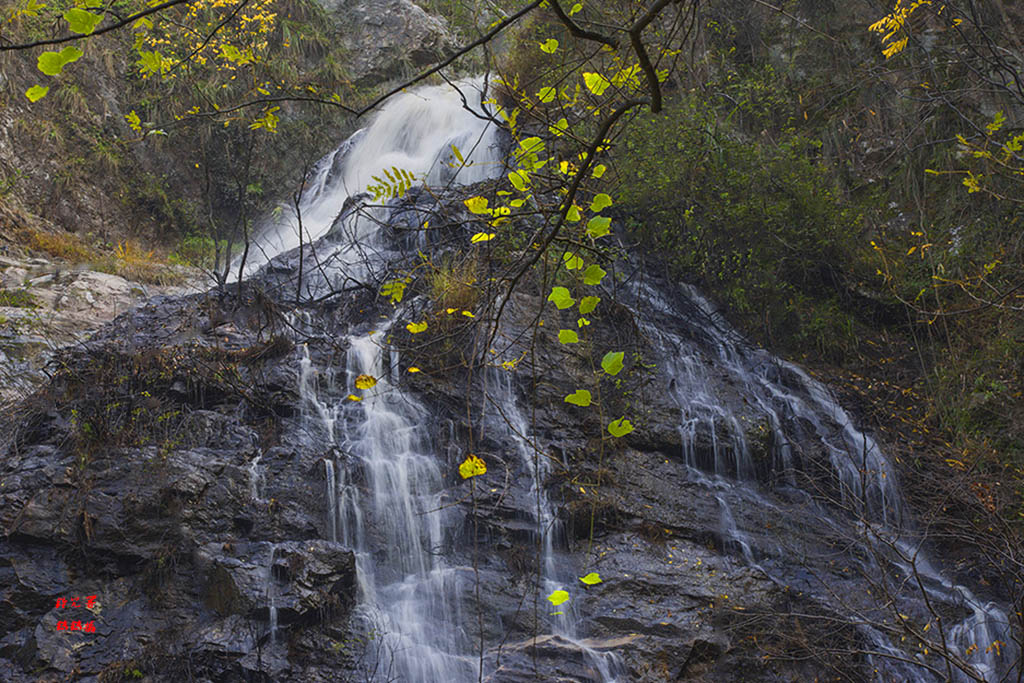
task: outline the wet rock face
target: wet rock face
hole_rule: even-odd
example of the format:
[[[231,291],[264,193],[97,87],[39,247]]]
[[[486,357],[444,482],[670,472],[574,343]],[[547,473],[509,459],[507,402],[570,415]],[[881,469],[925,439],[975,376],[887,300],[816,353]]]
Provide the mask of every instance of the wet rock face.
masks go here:
[[[185,680],[176,674],[246,677],[280,668],[286,640],[295,630],[344,624],[355,597],[355,559],[348,549],[324,541],[315,463],[284,447],[260,449],[274,435],[265,415],[246,411],[239,400],[246,379],[260,375],[260,386],[271,392],[281,390],[279,373],[268,367],[292,346],[261,343],[254,334],[201,314],[194,300],[163,300],[119,321],[96,341],[66,356],[69,370],[22,408],[24,419],[6,442],[0,466],[0,519],[6,535],[0,545],[1,669],[17,672],[12,680],[35,680],[40,670],[86,677],[117,669],[144,671],[165,680]],[[258,454],[267,459],[267,473],[290,469],[268,490],[254,477],[253,460]],[[57,606],[59,598],[97,597],[92,609]],[[95,632],[58,630],[63,621],[93,622]],[[279,626],[271,642],[269,606],[274,605]],[[260,410],[273,411],[274,396]]]
[[[0,473],[0,518],[7,536],[0,544],[1,658],[19,680],[33,680],[38,671],[86,676],[127,668],[168,681],[178,674],[220,679],[335,680],[339,669],[363,674],[371,637],[349,621],[357,586],[353,553],[328,539],[323,459],[333,454],[297,401],[301,359],[307,351],[317,367],[343,377],[343,333],[386,312],[371,294],[356,292],[315,313],[317,331],[270,322],[269,307],[283,307],[293,291],[280,289],[281,302],[250,300],[240,309],[215,297],[163,298],[118,319],[87,345],[65,356],[67,371],[26,404],[6,443]],[[480,492],[475,513],[466,503],[465,482],[448,476],[445,552],[467,570],[459,576],[466,632],[475,633],[482,612],[489,681],[601,680],[609,671],[593,652],[616,651],[623,680],[665,680],[666,674],[703,670],[736,660],[735,642],[714,623],[712,605],[728,594],[735,605],[769,610],[778,588],[716,547],[717,502],[689,483],[679,459],[679,432],[670,425],[651,430],[627,449],[609,451],[601,486],[585,452],[589,429],[553,394],[535,416],[546,447],[584,474],[585,494],[557,467],[548,483],[565,530],[557,539],[559,562],[577,568],[592,538],[606,582],[573,595],[587,638],[577,642],[552,634],[546,593],[536,587],[537,535],[529,478],[507,434],[486,429],[479,445],[492,471],[509,473]],[[465,444],[466,383],[424,373],[408,386],[436,413],[431,435],[444,472],[455,472]],[[97,595],[93,610],[55,609],[58,597]],[[65,619],[95,622],[96,632],[56,630]],[[511,320],[527,315],[539,301],[523,296],[510,311]],[[650,419],[671,421],[673,406],[654,401]],[[358,469],[342,455],[339,461],[358,484]],[[579,372],[562,363],[562,373]]]
[[[524,290],[510,300],[499,339],[515,339],[500,358],[521,359],[514,370],[482,368],[470,382],[456,370],[433,371],[486,331],[479,319],[412,339],[396,325],[383,374],[394,379],[394,404],[417,402],[424,450],[438,461],[442,535],[430,552],[444,556],[453,600],[440,605],[463,643],[459,655],[483,663],[487,681],[815,680],[841,670],[867,680],[869,661],[846,653],[865,649],[864,635],[844,622],[849,613],[879,617],[870,601],[872,561],[845,515],[823,439],[843,432],[837,417],[812,420],[794,407],[811,392],[798,372],[751,350],[742,374],[714,344],[695,303],[656,312],[657,328],[617,318],[593,324],[597,349],[613,343],[634,349],[616,385],[606,377],[605,408],[610,415],[629,411],[639,429],[621,440],[604,439],[600,414],[566,404],[564,386],[580,386],[599,359],[557,343],[557,314],[536,334],[537,353],[527,355],[522,331],[544,306],[543,297]],[[348,348],[395,310],[367,287],[343,291],[326,302],[295,307],[295,293],[330,286],[329,274],[304,264],[308,287],[295,287],[300,259],[293,253],[271,263],[240,295],[160,298],[106,326],[92,341],[65,354],[62,372],[10,417],[0,457],[0,628],[0,666],[18,680],[136,670],[157,680],[379,680],[382,640],[360,613],[356,557],[337,538],[339,517],[328,514],[328,471],[358,492],[368,511],[374,494],[357,455],[345,449],[361,430],[357,411],[346,411]],[[401,583],[388,559],[395,549],[377,546],[359,561],[376,563],[379,582]],[[470,451],[485,459],[489,473],[470,482],[458,477],[458,465]],[[93,609],[56,609],[57,599],[97,595]],[[570,591],[571,601],[556,610],[546,598],[555,586]],[[57,630],[65,619],[95,622],[95,632]],[[429,307],[413,283],[405,304]],[[586,587],[577,578],[598,571],[604,581]],[[543,525],[553,541],[549,559],[539,532]],[[314,386],[321,406],[311,407],[305,382]],[[551,509],[546,526],[537,521],[542,503]],[[696,330],[658,338],[658,330]],[[398,372],[414,360],[421,373]]]

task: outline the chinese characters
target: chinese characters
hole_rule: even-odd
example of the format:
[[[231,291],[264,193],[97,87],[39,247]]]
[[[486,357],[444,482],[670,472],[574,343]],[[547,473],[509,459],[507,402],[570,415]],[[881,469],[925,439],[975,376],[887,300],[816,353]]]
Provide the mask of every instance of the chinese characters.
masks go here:
[[[96,633],[95,620],[86,622],[79,620],[59,620],[56,624],[56,631],[81,631],[87,633]],[[76,596],[71,598],[60,597],[56,599],[55,609],[60,610],[71,608],[72,609],[79,609],[83,607],[82,602],[82,598]],[[97,595],[92,595],[84,598],[84,607],[91,610],[96,605],[97,599]]]

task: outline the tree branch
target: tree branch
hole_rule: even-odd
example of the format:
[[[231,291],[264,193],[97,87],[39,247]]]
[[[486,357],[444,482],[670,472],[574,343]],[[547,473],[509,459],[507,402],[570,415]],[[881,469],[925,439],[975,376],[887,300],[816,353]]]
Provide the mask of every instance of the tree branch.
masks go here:
[[[610,37],[594,32],[583,29],[576,24],[562,9],[557,0],[550,0],[549,4],[551,8],[560,21],[565,25],[573,36],[578,38],[600,42],[614,49],[618,49],[618,44],[616,40]]]
[[[23,50],[41,46],[65,43],[89,38],[118,29],[139,19],[174,6],[193,3],[197,0],[168,0],[163,3],[129,16],[119,21],[94,31],[90,34],[72,35],[51,39],[41,40],[28,43],[7,45],[0,45],[0,51]]]

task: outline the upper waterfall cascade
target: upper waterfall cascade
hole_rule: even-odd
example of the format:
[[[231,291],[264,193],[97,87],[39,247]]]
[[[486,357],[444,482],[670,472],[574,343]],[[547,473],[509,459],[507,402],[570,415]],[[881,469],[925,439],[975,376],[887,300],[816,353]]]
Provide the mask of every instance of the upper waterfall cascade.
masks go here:
[[[262,226],[248,257],[247,272],[251,273],[276,255],[299,246],[300,242],[311,243],[325,235],[335,223],[348,199],[366,193],[368,186],[395,169],[412,174],[418,182],[434,187],[453,183],[468,185],[497,175],[503,167],[500,140],[501,130],[489,114],[487,82],[483,77],[447,85],[423,87],[399,94],[389,100],[366,127],[358,131],[335,150],[317,162],[308,175],[297,205],[284,205],[279,215]],[[374,226],[365,223],[352,238],[352,242],[372,237]],[[462,160],[458,159],[453,149],[459,150]]]

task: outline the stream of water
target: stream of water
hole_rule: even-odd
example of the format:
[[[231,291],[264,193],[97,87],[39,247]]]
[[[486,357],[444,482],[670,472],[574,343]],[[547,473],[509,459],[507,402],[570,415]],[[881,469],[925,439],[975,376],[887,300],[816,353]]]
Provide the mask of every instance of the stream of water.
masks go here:
[[[721,536],[723,551],[782,584],[775,562],[786,551],[744,524],[739,504],[771,510],[776,503],[762,491],[765,485],[806,497],[821,496],[821,490],[801,491],[801,471],[809,466],[796,443],[812,439],[827,456],[834,507],[820,506],[822,527],[847,530],[861,523],[862,541],[885,568],[921,578],[927,597],[967,614],[948,630],[947,646],[986,680],[996,680],[1016,656],[1004,647],[1001,656],[988,646],[995,641],[1012,643],[1006,611],[944,578],[915,543],[896,473],[878,444],[858,429],[825,388],[800,369],[743,343],[698,291],[636,285],[632,291],[641,320],[653,314],[662,322],[645,327],[672,382],[670,391],[679,408],[682,455],[696,481],[717,500],[719,519],[706,521]],[[370,679],[420,682],[477,680],[484,659],[471,628],[464,597],[474,592],[474,568],[450,561],[449,540],[464,519],[446,503],[443,467],[458,467],[432,438],[430,411],[397,380],[401,360],[387,342],[387,331],[401,316],[401,308],[374,329],[354,330],[337,344],[347,350],[343,374],[315,366],[306,350],[298,386],[309,428],[331,453],[323,460],[328,539],[351,547],[357,554],[360,617],[371,642],[361,667]],[[388,256],[378,220],[364,220],[343,210],[384,168],[403,168],[429,184],[469,183],[493,176],[501,167],[499,131],[480,106],[482,79],[459,85],[423,88],[392,98],[374,120],[316,166],[298,206],[265,228],[252,268],[299,244],[298,216],[303,242],[334,233],[332,268],[350,278]],[[530,497],[544,594],[575,582],[562,527],[544,486],[550,467],[533,442],[511,375],[497,370],[488,375],[483,426],[516,449],[520,470],[530,477]],[[903,653],[879,630],[866,623],[862,630],[879,680],[934,680],[922,656]],[[760,416],[772,433],[772,463],[754,463],[741,415],[715,393],[708,373],[726,374],[748,405],[747,413]],[[613,653],[589,651],[580,632],[580,617],[571,605],[549,623],[553,634],[579,646],[602,681],[624,680],[623,663]],[[346,396],[362,374],[378,381],[355,402]],[[807,587],[838,613],[848,609],[810,581]],[[917,604],[924,597],[904,590],[900,600]],[[460,148],[465,164],[454,163],[453,145]],[[679,301],[688,304],[690,321],[680,316]],[[849,519],[839,519],[833,509],[847,509]],[[666,318],[686,328],[665,327]]]

